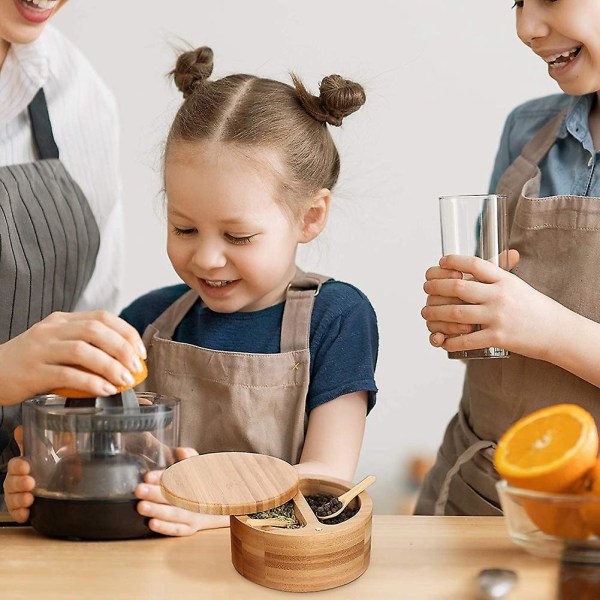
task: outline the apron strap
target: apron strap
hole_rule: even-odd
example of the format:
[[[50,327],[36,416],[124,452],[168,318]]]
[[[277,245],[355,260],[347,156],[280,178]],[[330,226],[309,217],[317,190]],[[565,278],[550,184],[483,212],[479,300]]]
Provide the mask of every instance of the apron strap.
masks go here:
[[[495,447],[494,442],[490,441],[482,440],[471,445],[461,454],[458,457],[451,469],[447,472],[441,487],[438,497],[434,506],[434,516],[443,516],[445,513],[446,504],[449,496],[451,483],[453,478],[459,471],[462,465],[471,460],[476,454],[482,450]]]
[[[165,339],[171,339],[175,330],[185,315],[200,298],[198,294],[192,289],[190,289],[169,306],[154,322],[147,327],[143,337],[144,342],[147,346],[155,332],[160,332],[161,337]],[[151,330],[152,334],[147,336]]]
[[[314,298],[319,293],[322,283],[332,278],[314,273],[305,273],[298,268],[296,275],[288,287],[282,322],[280,352],[285,352],[304,349],[309,347],[310,323]],[[166,309],[152,324],[147,327],[143,337],[145,344],[149,343],[151,338],[158,331],[163,339],[171,339],[177,326],[199,298],[198,294],[191,288]]]
[[[566,115],[566,110],[559,113],[544,125],[524,146],[521,153],[506,170],[502,175],[496,187],[496,193],[508,195],[509,199],[516,200],[521,193],[524,185],[539,172],[538,165],[556,141],[556,137]],[[511,202],[510,223],[514,212],[514,202]]]
[[[29,105],[28,110],[31,122],[33,138],[40,159],[59,159],[59,150],[55,141],[50,120],[45,94],[43,88],[40,88]]]
[[[557,137],[558,132],[564,120],[567,111],[563,110],[543,126],[526,144],[523,148],[521,155],[533,164],[538,165],[548,152],[555,142]]]
[[[309,347],[311,315],[315,298],[318,294],[323,283],[332,278],[314,273],[306,273],[297,268],[296,275],[288,286],[282,321],[280,345],[280,352],[282,353],[305,349]]]

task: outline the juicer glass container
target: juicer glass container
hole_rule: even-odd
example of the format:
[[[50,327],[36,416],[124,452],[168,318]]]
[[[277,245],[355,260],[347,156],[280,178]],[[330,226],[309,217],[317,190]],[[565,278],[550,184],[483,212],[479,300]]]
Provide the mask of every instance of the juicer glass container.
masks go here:
[[[31,514],[32,525],[40,532],[51,536],[84,539],[121,539],[148,535],[147,520],[137,513],[134,490],[148,471],[164,469],[175,462],[174,449],[178,444],[179,424],[179,399],[146,392],[137,394],[139,406],[108,405],[101,399],[91,399],[88,406],[70,406],[67,398],[55,395],[38,396],[23,403],[24,449],[36,483]]]

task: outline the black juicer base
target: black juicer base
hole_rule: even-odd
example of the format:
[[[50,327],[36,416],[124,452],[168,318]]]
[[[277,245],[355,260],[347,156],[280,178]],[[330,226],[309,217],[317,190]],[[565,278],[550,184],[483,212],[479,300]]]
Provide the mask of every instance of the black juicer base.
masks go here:
[[[138,499],[108,500],[88,500],[60,499],[36,496],[30,510],[31,518],[31,524],[35,530],[44,535],[57,538],[76,540],[117,540],[138,538],[154,535],[147,525],[149,519],[140,515],[136,509]]]

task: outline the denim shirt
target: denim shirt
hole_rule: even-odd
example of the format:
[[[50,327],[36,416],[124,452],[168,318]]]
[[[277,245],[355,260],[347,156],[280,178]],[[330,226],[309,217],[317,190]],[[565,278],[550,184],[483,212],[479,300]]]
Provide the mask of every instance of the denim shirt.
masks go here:
[[[597,95],[593,93],[576,97],[563,94],[552,95],[527,102],[514,109],[507,118],[501,139],[490,184],[490,192],[494,192],[501,176],[508,167],[520,154],[524,146],[540,128],[562,110],[567,109],[567,114],[561,126],[555,143],[539,165],[542,175],[540,197],[559,195],[591,196],[600,197],[600,166],[597,165],[600,153],[595,153],[588,122],[588,116]]]

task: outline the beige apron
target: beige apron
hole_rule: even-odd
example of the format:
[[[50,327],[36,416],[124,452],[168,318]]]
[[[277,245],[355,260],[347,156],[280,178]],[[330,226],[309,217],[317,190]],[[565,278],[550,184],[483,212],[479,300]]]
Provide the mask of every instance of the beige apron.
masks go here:
[[[193,289],[182,296],[146,328],[143,338],[148,350],[149,376],[139,389],[151,391],[180,398],[180,446],[194,447],[200,454],[224,451],[241,451],[268,454],[294,464],[299,461],[304,441],[307,420],[305,406],[310,374],[309,338],[311,317],[314,299],[327,277],[299,271],[287,290],[281,330],[280,354],[255,354],[213,350],[172,341],[174,331],[185,315],[200,298]]]
[[[427,476],[415,510],[416,514],[479,515],[501,514],[495,484],[498,478],[492,462],[495,443],[508,427],[524,415],[546,406],[566,402],[577,403],[592,413],[600,424],[600,389],[553,364],[512,353],[508,359],[468,361],[462,398],[458,413],[449,423],[434,466]],[[564,111],[547,123],[524,148],[521,154],[504,173],[497,187],[497,192],[508,196],[511,221],[510,247],[519,250],[520,260],[514,272],[534,288],[584,317],[600,323],[600,220],[600,197],[559,196],[538,198],[542,173],[537,166],[556,141],[556,136],[565,115]]]

